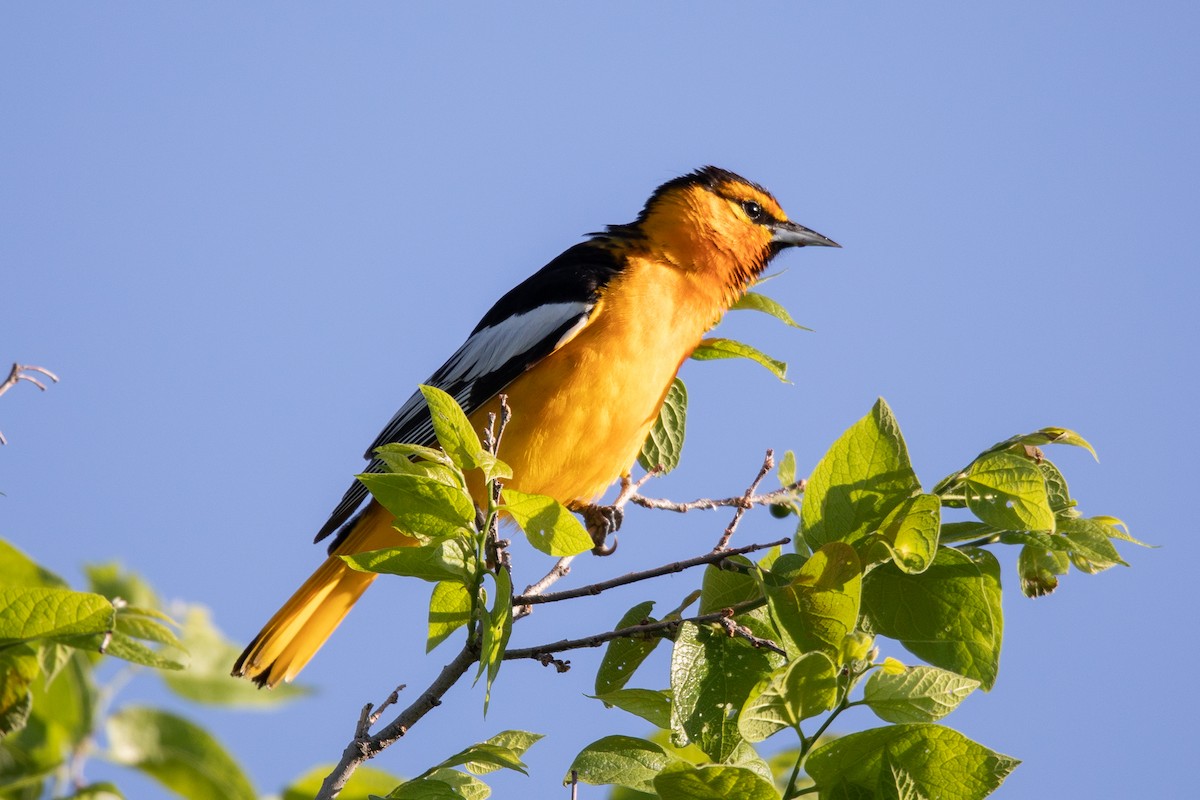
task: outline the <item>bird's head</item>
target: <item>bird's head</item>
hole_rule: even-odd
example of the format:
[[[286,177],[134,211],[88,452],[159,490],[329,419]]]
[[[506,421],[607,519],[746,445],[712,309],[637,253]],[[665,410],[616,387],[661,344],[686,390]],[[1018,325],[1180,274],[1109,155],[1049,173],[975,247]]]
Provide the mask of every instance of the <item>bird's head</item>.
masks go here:
[[[758,275],[774,255],[788,247],[817,246],[840,247],[836,242],[790,220],[774,197],[764,188],[724,169],[708,166],[657,187],[634,224],[622,228],[632,228],[664,257],[680,267],[749,280]]]

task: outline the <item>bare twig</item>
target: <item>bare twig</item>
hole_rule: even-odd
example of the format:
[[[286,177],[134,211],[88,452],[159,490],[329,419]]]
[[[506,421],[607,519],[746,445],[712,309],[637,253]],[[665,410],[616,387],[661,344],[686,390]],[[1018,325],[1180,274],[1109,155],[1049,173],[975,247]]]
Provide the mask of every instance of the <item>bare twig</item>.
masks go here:
[[[44,376],[54,383],[60,382],[58,376],[46,368],[30,365],[22,365],[14,363],[7,378],[0,385],[0,395],[2,395],[22,380],[29,382],[42,391],[46,391],[46,386],[40,380],[29,373],[33,372]],[[0,446],[7,443],[5,437],[0,432]]]
[[[755,647],[767,649],[782,655],[787,656],[786,651],[774,642],[770,640],[756,636],[749,628],[736,622],[732,617],[727,617],[721,620],[721,625],[731,637],[743,638]]]
[[[722,551],[726,549],[730,540],[746,510],[752,507],[749,498],[753,497],[758,486],[774,465],[773,449],[768,449],[766,453],[760,470],[743,495],[742,502],[737,505],[733,518],[715,547],[714,551]]]
[[[608,589],[665,575],[679,572],[697,566],[719,563],[730,557],[765,549],[788,543],[790,539],[786,537],[777,541],[763,544],[754,544],[730,550],[715,551],[704,555],[625,575],[599,582],[555,593],[531,593],[528,589],[524,595],[513,598],[514,606],[527,606],[596,595]]]
[[[405,735],[410,727],[441,702],[441,698],[459,679],[478,658],[478,650],[469,642],[419,697],[380,732],[372,736],[356,725],[355,736],[345,749],[339,762],[325,779],[315,800],[333,800],[341,791],[357,767]],[[366,713],[360,717],[360,723],[370,712],[363,709]]]
[[[630,502],[647,509],[672,511],[678,513],[685,513],[695,510],[711,510],[723,507],[738,507],[747,503],[751,506],[777,504],[793,498],[797,494],[802,493],[806,486],[806,480],[801,480],[789,486],[763,494],[749,497],[742,495],[721,499],[704,498],[682,503],[656,498],[652,498],[636,494],[629,498]]]
[[[765,604],[765,598],[741,603],[719,611],[687,618],[668,619],[599,633],[576,639],[567,639],[533,647],[507,650],[504,655],[504,660],[529,659],[540,660],[546,656],[565,650],[595,647],[617,638],[643,638],[653,635],[666,634],[672,632],[683,624],[689,622],[695,624],[720,623],[733,615],[758,608]]]

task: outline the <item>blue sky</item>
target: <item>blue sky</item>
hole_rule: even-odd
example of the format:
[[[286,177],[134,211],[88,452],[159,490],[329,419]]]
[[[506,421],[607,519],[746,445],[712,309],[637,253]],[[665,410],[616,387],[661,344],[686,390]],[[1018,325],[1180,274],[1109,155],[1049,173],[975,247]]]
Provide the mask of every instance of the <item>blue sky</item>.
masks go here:
[[[693,413],[683,467],[650,490],[680,499],[741,491],[767,448],[795,449],[802,472],[882,394],[897,413],[920,477],[928,486],[998,439],[1051,424],[1078,429],[1100,453],[1054,452],[1085,512],[1115,514],[1162,550],[1125,549],[1132,566],[1091,578],[1074,572],[1051,598],[1024,600],[1005,554],[1006,643],[996,690],[973,697],[947,721],[988,746],[1025,760],[997,796],[1167,796],[1192,782],[1196,689],[1175,674],[1195,660],[1195,597],[1188,570],[1198,554],[1189,497],[1196,480],[1197,254],[1200,118],[1195,4],[1023,3],[828,7],[792,4],[524,4],[520,6],[6,4],[0,14],[0,359],[49,366],[64,380],[43,395],[24,385],[0,399],[0,534],[77,583],[82,563],[119,558],[170,597],[207,604],[228,634],[245,641],[321,558],[309,542],[380,426],[467,333],[495,298],[590,230],[631,220],[656,184],[709,162],[767,185],[794,218],[845,245],[782,255],[783,275],[765,288],[815,333],[794,332],[766,319],[733,318],[726,330],[789,362],[791,386],[746,363],[686,364]],[[341,752],[361,707],[402,682],[422,687],[450,655],[420,655],[426,590],[393,584],[376,588],[302,677],[320,693],[272,714],[187,709],[237,753],[264,793]],[[645,733],[638,723],[583,699],[600,651],[573,653],[576,670],[560,678],[526,663],[504,668],[486,721],[479,692],[462,689],[377,765],[407,775],[506,726],[550,733],[529,755],[533,776],[497,779],[498,796],[552,792],[576,750],[606,732]],[[579,563],[573,580],[588,581],[706,551],[725,519],[630,513],[617,558]],[[609,627],[629,605],[652,596],[672,605],[691,584],[678,577],[659,589],[606,594],[568,617],[547,612],[520,624],[514,644]],[[783,533],[765,514],[739,529],[743,543]],[[150,680],[121,696],[170,703]],[[518,584],[550,566],[524,552]]]

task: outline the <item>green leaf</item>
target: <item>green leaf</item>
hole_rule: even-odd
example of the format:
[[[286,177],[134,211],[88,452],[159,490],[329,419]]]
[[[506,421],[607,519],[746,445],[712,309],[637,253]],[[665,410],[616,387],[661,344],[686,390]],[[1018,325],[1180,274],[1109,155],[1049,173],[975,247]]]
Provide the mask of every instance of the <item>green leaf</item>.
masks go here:
[[[1005,452],[987,454],[977,460],[968,468],[964,482],[968,507],[983,522],[1002,530],[1055,531],[1055,519],[1049,500],[1044,477],[1036,465],[1025,458]]]
[[[51,772],[59,768],[65,757],[74,751],[86,737],[92,735],[92,713],[97,701],[91,679],[92,667],[86,655],[67,647],[71,655],[52,682],[35,677],[28,685],[33,704],[25,727],[5,737],[0,747],[0,793],[7,799],[16,785],[25,786],[32,794],[13,797],[41,797],[37,788]],[[4,649],[26,651],[27,645],[18,645]]]
[[[503,492],[504,504],[502,508],[525,533],[529,541],[536,549],[549,555],[559,557],[573,555],[592,549],[594,543],[582,524],[563,504],[545,495],[523,493],[506,486]]]
[[[433,778],[418,778],[402,783],[386,795],[387,800],[462,800],[462,796],[447,782]]]
[[[1069,429],[1054,427],[1047,427],[1031,433],[1017,435],[994,445],[983,452],[982,455],[1003,451],[1019,451],[1026,447],[1038,447],[1049,444],[1059,444],[1076,446],[1087,450],[1098,462],[1098,457],[1094,448],[1085,439]]]
[[[157,620],[159,618],[144,615],[135,607],[118,608],[115,630],[134,638],[166,645],[181,649],[186,649],[171,629]]]
[[[787,363],[768,356],[757,349],[747,344],[726,338],[706,338],[700,342],[691,355],[692,360],[711,360],[737,358],[745,358],[761,365],[782,381],[786,382]]]
[[[791,658],[815,650],[822,650],[834,657],[839,653],[844,638],[856,627],[862,591],[861,567],[857,554],[851,546],[840,542],[831,542],[824,545],[805,562],[786,585],[774,586],[768,581],[766,593],[771,617],[782,638],[782,643]],[[782,573],[796,556],[776,561],[775,569]]]
[[[14,587],[0,587],[0,645],[49,638],[63,638],[110,631],[115,625],[115,610],[110,602],[100,595],[56,588]]]
[[[563,781],[564,785],[570,783],[572,771],[577,772],[579,781],[594,785],[610,784],[648,793],[654,791],[653,781],[663,768],[678,761],[677,757],[667,753],[661,746],[647,740],[626,736],[615,735],[605,737],[586,746],[574,759]]]
[[[456,797],[465,800],[485,800],[491,795],[491,788],[484,782],[475,776],[453,769],[442,768],[434,770],[427,776],[426,780],[435,780],[448,785],[457,793]]]
[[[748,291],[736,302],[731,306],[729,310],[752,310],[765,313],[777,319],[794,328],[811,331],[811,329],[797,323],[782,304],[770,297],[756,292]]]
[[[480,658],[480,669],[476,679],[486,671],[484,710],[485,715],[490,701],[490,690],[502,664],[506,646],[510,636],[513,622],[511,577],[507,568],[502,567],[494,576],[496,587],[496,596],[494,604],[485,618],[482,628],[482,634]]]
[[[724,761],[743,740],[737,728],[737,713],[761,677],[771,672],[782,661],[777,655],[754,647],[721,631],[684,622],[677,633],[671,661],[671,687],[673,695],[671,727],[676,746],[692,741],[715,761]]]
[[[430,652],[455,631],[469,622],[472,610],[471,592],[461,581],[440,581],[434,587],[430,601],[427,645],[426,650]]]
[[[142,644],[132,637],[118,630],[108,634],[95,634],[65,638],[63,642],[81,650],[100,653],[134,663],[159,669],[172,670],[181,670],[185,667],[181,662],[166,656]]]
[[[421,385],[419,389],[424,397],[429,409],[435,433],[442,448],[455,464],[465,471],[481,466],[480,457],[484,452],[478,435],[458,403],[447,393],[433,386]]]
[[[527,731],[509,729],[501,732],[487,739],[483,744],[505,748],[508,752],[520,757],[534,744],[544,738],[543,734],[538,734]],[[497,763],[491,760],[465,762],[466,769],[477,775],[488,774],[502,767],[509,767],[508,763]]]
[[[686,430],[687,392],[683,381],[676,377],[670,387],[657,417],[638,455],[639,464],[648,471],[661,467],[663,475],[675,469],[679,464]]]
[[[428,777],[438,770],[460,765],[465,765],[473,772],[503,768],[509,769],[527,775],[527,768],[517,751],[509,747],[489,742],[483,742],[474,744],[458,752],[424,773],[420,777]]]
[[[161,673],[161,677],[168,688],[179,696],[197,703],[233,707],[260,707],[275,706],[310,693],[308,689],[283,682],[271,691],[263,691],[249,681],[234,678],[229,674],[230,668],[242,650],[242,645],[231,642],[213,623],[209,609],[200,605],[192,604],[187,607],[183,617],[181,640],[189,656],[187,670]]]
[[[878,537],[866,548],[872,560],[885,560],[889,558],[904,572],[912,574],[923,572],[932,562],[939,542],[941,499],[934,494],[919,494],[904,500],[891,511],[880,526]]]
[[[734,556],[726,559],[721,567],[710,565],[705,568],[702,583],[699,612],[703,615],[761,598],[763,594],[761,583],[756,576],[758,571],[754,564],[744,556]]]
[[[748,742],[760,742],[782,729],[797,727],[801,721],[832,709],[837,702],[838,693],[837,668],[832,660],[823,652],[806,653],[762,679],[750,693],[742,707],[738,723],[740,733]]]
[[[809,479],[801,505],[803,537],[813,550],[828,542],[839,541],[853,543],[878,529],[896,505],[920,490],[920,485],[912,468],[905,444],[894,416],[884,400],[879,399],[869,413],[849,428],[834,444],[818,463]]]
[[[874,797],[881,796],[936,797],[942,800],[978,800],[993,792],[1020,762],[977,744],[956,731],[936,724],[901,724],[854,733],[836,739],[813,750],[804,766],[821,790],[821,797]],[[902,773],[909,789],[899,796],[895,790],[895,775]],[[877,793],[889,782],[893,782],[891,792]]]
[[[984,689],[990,689],[996,679],[1003,628],[999,563],[985,550],[960,551],[952,548],[940,548],[930,568],[921,574],[908,575],[889,563],[878,568],[866,575],[863,586],[863,611],[873,632],[899,640],[906,649],[932,664],[980,681]]]
[[[1046,595],[1054,591],[1058,585],[1058,575],[1064,575],[1069,571],[1070,559],[1066,552],[1043,548],[1032,544],[1027,544],[1022,547],[1018,559],[1018,571],[1023,595],[1033,598]]]
[[[1116,565],[1128,566],[1118,553],[1110,538],[1114,529],[1110,526],[1094,519],[1061,519],[1058,530],[1069,544],[1071,561],[1079,569],[1088,574],[1094,574]]]
[[[601,696],[623,688],[632,676],[637,668],[662,640],[660,635],[645,638],[623,637],[610,640],[597,672],[594,687],[595,694]],[[645,623],[657,621],[650,614],[654,606],[654,601],[645,601],[632,607],[620,619],[613,630],[619,630]]]
[[[24,727],[32,710],[32,696],[30,687],[39,674],[39,666],[37,654],[32,646],[20,644],[0,650],[0,739]]]
[[[442,451],[413,445],[388,444],[375,449],[376,454],[384,463],[389,473],[410,475],[424,478],[458,489],[466,489],[468,485],[461,469],[449,460]],[[436,453],[445,460],[415,459],[414,449]]]
[[[787,450],[781,458],[777,467],[777,475],[782,487],[789,487],[795,485],[797,481],[796,464],[795,453],[791,450]]]
[[[340,556],[351,568],[361,571],[408,576],[432,582],[455,581],[462,583],[470,582],[474,573],[474,556],[463,539],[454,538],[439,540],[421,547],[397,547]]]
[[[966,521],[962,522],[943,522],[938,540],[941,545],[947,545],[975,540],[996,533],[996,529],[984,523],[975,521]]]
[[[779,800],[780,795],[771,782],[749,768],[719,765],[706,766],[697,768],[689,765],[679,765],[661,772],[654,782],[654,788],[662,800],[725,800],[730,797],[739,800]]]
[[[1131,536],[1126,525],[1121,519],[1105,515],[1098,515],[1090,518],[1092,520],[1107,527],[1107,535],[1112,538],[1132,543],[1145,548],[1156,548],[1157,546],[1142,541]]]
[[[109,747],[109,757],[117,763],[132,767],[152,777],[168,789],[192,800],[254,800],[257,796],[253,787],[237,763],[207,731],[184,719],[160,710],[129,705],[109,716],[105,725]]]
[[[926,666],[912,666],[897,674],[884,670],[873,671],[864,688],[864,701],[880,718],[892,723],[934,722],[948,715],[972,692],[980,686],[979,682],[945,670]]]
[[[1043,460],[1036,464],[1045,482],[1048,502],[1052,511],[1057,516],[1061,513],[1076,506],[1075,501],[1070,497],[1068,485],[1065,478],[1055,465],[1048,460]]]
[[[664,690],[655,690],[634,688],[616,689],[603,694],[591,696],[610,707],[614,706],[642,718],[659,728],[666,729],[670,728],[671,692]]]
[[[19,587],[67,588],[67,584],[57,575],[43,568],[30,558],[25,553],[6,541],[0,538],[0,586]]]
[[[338,800],[367,800],[372,796],[385,795],[402,782],[400,778],[373,767],[361,765],[352,774],[346,786],[338,795]],[[310,800],[318,794],[326,776],[332,772],[336,765],[331,763],[315,767],[287,787],[283,792],[280,800]]]
[[[419,537],[445,538],[473,534],[476,515],[474,503],[465,490],[447,485],[431,478],[405,474],[386,474],[366,473],[358,476],[376,500],[395,516],[395,524],[403,531]]]

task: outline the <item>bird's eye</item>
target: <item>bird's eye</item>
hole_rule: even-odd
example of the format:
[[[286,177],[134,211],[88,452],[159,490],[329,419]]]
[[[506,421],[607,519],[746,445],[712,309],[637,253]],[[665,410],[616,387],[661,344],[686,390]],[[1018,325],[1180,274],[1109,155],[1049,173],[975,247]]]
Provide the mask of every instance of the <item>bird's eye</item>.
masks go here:
[[[747,200],[742,202],[742,207],[745,212],[752,221],[757,222],[762,221],[764,214],[762,207],[756,202]]]

